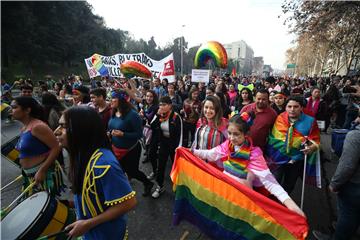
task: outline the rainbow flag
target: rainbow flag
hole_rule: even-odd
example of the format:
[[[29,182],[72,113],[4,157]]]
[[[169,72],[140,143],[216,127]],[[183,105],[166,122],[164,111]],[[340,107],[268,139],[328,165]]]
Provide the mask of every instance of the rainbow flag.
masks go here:
[[[298,121],[292,126],[289,122],[287,112],[282,112],[277,118],[268,139],[268,143],[266,150],[267,161],[270,168],[276,168],[277,165],[286,164],[291,160],[300,161],[304,159],[304,154],[300,151],[301,147],[305,140],[305,135],[313,144],[320,145],[320,132],[315,119],[307,114],[302,113]],[[317,186],[317,187],[321,188],[321,179],[320,156],[319,151],[307,155],[306,168],[306,183]]]
[[[108,69],[106,67],[103,63],[100,57],[100,55],[96,54],[95,54],[91,57],[91,61],[93,65],[93,66],[96,70],[97,71],[99,72],[101,76],[105,76],[109,75]]]
[[[305,239],[308,233],[308,225],[305,218],[289,210],[282,205],[241,184],[232,178],[196,157],[188,150],[184,148],[178,148],[171,173],[171,178],[173,182],[173,189],[175,193],[175,203],[173,215],[173,223],[176,225],[185,220],[195,225],[203,232],[213,239],[260,239],[264,240],[271,239],[285,240],[300,239]]]

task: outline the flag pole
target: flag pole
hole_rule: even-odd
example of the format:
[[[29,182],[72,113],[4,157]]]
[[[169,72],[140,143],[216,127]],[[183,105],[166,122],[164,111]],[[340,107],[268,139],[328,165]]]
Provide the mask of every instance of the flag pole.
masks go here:
[[[307,158],[307,154],[304,154],[304,162],[303,175],[302,184],[301,201],[301,210],[303,210],[304,197],[305,185],[306,170]],[[308,138],[308,136],[305,136],[305,139],[302,145],[303,145],[305,149],[307,148]]]
[[[307,154],[305,154],[304,159],[304,167],[303,174],[302,185],[301,200],[301,210],[303,210],[304,195],[305,185],[306,170]]]

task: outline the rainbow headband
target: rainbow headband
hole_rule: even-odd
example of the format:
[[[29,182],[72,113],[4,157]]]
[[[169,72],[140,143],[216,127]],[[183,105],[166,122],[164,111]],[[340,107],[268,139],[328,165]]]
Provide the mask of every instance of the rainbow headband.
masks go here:
[[[115,91],[115,90],[111,92],[111,97],[114,98],[123,99],[121,100],[129,101],[129,96],[126,92],[122,91]]]
[[[279,95],[280,96],[284,97],[286,100],[287,97],[284,93],[280,92],[276,92],[278,93],[275,93],[274,97]]]

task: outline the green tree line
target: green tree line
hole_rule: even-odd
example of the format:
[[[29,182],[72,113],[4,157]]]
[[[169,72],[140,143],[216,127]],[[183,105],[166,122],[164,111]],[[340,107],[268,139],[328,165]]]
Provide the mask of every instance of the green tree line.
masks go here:
[[[82,74],[87,78],[87,73],[83,58],[89,57],[94,53],[105,55],[112,55],[118,53],[132,53],[143,52],[155,60],[160,60],[172,52],[174,53],[174,57],[176,72],[180,72],[180,60],[181,52],[180,41],[181,37],[176,38],[164,47],[159,47],[153,36],[149,40],[139,39],[134,39],[129,32],[118,29],[108,28],[102,16],[95,15],[92,11],[92,7],[89,3],[81,1],[39,1],[33,2],[17,1],[11,2],[2,0],[1,7],[2,26],[1,31],[1,59],[2,77],[11,80],[18,75],[35,78],[47,74],[60,76],[72,71],[76,74]],[[191,73],[194,57],[199,46],[188,48],[188,44],[183,37],[183,73]]]

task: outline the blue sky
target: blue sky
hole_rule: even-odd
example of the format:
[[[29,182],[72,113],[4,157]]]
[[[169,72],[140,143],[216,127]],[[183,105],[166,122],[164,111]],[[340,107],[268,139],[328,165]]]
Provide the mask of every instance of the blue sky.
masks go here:
[[[218,41],[224,44],[240,40],[244,40],[254,51],[254,56],[263,56],[265,64],[271,64],[273,68],[281,69],[285,69],[285,51],[292,46],[293,35],[289,35],[287,27],[283,25],[284,17],[281,10],[282,1],[268,0],[225,0],[221,1],[217,0],[185,0],[179,1],[157,0],[106,1],[102,0],[87,0],[94,7],[94,13],[103,16],[108,27],[129,31],[136,39],[142,38],[148,41],[152,35],[159,46],[164,46],[175,38],[183,34],[190,47],[212,40]]]

